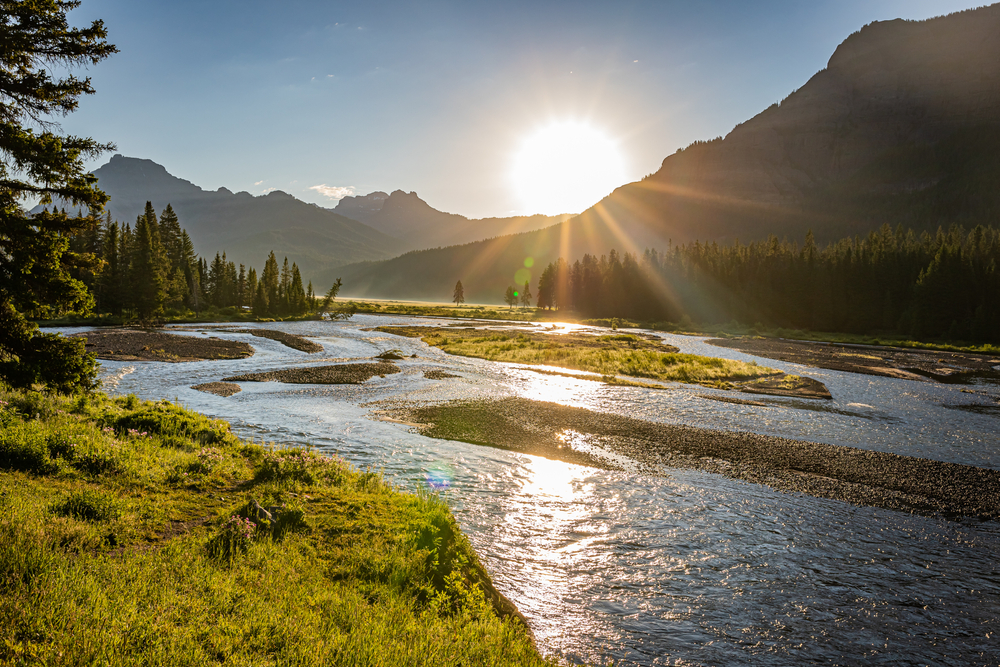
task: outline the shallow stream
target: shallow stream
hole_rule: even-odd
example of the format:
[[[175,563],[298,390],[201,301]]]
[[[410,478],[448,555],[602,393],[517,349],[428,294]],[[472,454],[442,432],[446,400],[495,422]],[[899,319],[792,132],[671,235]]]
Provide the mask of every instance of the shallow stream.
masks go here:
[[[256,324],[314,338],[325,352],[307,355],[268,339],[199,327],[187,333],[248,341],[258,352],[249,359],[182,363],[102,362],[106,390],[175,400],[195,410],[230,421],[240,436],[288,445],[307,444],[338,453],[359,468],[377,469],[406,489],[428,486],[441,490],[501,590],[528,616],[542,651],[577,662],[629,665],[829,664],[998,665],[1000,653],[1000,524],[917,516],[793,494],[701,472],[665,469],[658,475],[602,470],[414,434],[406,426],[371,419],[370,411],[388,403],[515,395],[662,422],[761,433],[1000,469],[999,387],[985,380],[972,386],[901,380],[803,367],[710,346],[697,338],[662,334],[682,351],[754,362],[822,380],[834,395],[833,402],[752,396],[767,406],[731,404],[705,398],[733,394],[677,383],[664,390],[614,386],[533,372],[524,367],[450,356],[419,341],[363,330],[385,324],[449,324],[431,319],[358,316],[349,321]],[[367,359],[391,348],[416,357],[397,362],[403,372],[355,385],[330,386],[242,383],[243,392],[224,399],[189,387],[240,373]],[[460,377],[432,381],[423,375],[438,369]]]

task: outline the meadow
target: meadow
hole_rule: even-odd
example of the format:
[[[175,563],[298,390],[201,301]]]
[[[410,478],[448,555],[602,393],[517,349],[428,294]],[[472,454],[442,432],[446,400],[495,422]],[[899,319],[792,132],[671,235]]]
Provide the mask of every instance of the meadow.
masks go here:
[[[545,665],[517,611],[495,588],[444,502],[434,495],[401,493],[376,473],[353,470],[341,460],[303,449],[285,449],[238,440],[224,421],[214,421],[173,404],[94,394],[67,398],[0,387],[0,662],[5,664],[200,665],[211,662],[239,665]]]

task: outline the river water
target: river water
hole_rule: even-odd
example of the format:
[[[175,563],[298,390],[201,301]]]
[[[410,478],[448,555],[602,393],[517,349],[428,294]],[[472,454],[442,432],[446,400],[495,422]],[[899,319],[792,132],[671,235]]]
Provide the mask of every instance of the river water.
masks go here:
[[[819,379],[833,392],[833,402],[759,397],[766,407],[722,403],[704,397],[726,393],[678,383],[665,390],[623,387],[535,373],[524,367],[449,356],[418,341],[364,330],[382,324],[446,324],[440,320],[358,315],[350,321],[256,324],[314,338],[325,352],[304,354],[272,340],[203,327],[178,333],[245,340],[258,350],[250,359],[183,363],[102,362],[106,390],[174,400],[198,411],[229,420],[240,436],[287,445],[309,444],[339,454],[359,468],[380,470],[403,488],[435,487],[447,500],[499,588],[527,615],[542,651],[569,661],[623,665],[799,665],[804,664],[999,665],[1000,655],[1000,524],[917,516],[793,494],[697,471],[663,469],[655,476],[637,471],[609,471],[412,434],[406,426],[372,419],[371,412],[387,401],[428,401],[514,395],[670,423],[763,433],[1000,469],[1000,411],[988,395],[1000,395],[1000,387],[985,380],[973,386],[934,384],[808,368],[705,345],[699,338],[662,334],[683,351],[746,360]],[[239,373],[366,359],[391,348],[416,357],[397,362],[403,372],[357,385],[328,386],[242,383],[243,392],[223,399],[189,387]],[[423,376],[430,369],[459,376],[435,381]]]

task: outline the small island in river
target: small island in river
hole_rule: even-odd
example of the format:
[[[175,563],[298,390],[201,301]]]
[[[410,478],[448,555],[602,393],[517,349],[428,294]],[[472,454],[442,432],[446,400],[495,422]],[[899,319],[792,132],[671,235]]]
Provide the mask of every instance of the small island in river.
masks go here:
[[[119,361],[148,361],[179,362],[220,359],[240,359],[254,355],[254,348],[246,342],[219,339],[212,337],[187,336],[141,329],[109,329],[84,332],[74,335],[84,339],[86,350],[95,354],[99,359]]]
[[[822,383],[813,379],[788,374],[758,364],[682,353],[653,334],[617,333],[606,335],[578,332],[565,333],[552,330],[515,330],[469,327],[381,326],[373,329],[380,332],[416,338],[447,353],[492,361],[549,366],[598,374],[594,377],[572,375],[579,379],[595,379],[611,384],[631,385],[656,389],[664,386],[646,382],[640,383],[620,378],[641,378],[664,382],[680,382],[751,393],[830,400],[831,395]]]

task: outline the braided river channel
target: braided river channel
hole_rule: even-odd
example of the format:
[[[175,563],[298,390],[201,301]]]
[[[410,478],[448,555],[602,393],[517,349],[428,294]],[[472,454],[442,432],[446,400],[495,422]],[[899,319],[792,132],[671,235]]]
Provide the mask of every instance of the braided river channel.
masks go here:
[[[378,470],[403,489],[434,488],[446,499],[497,585],[528,618],[542,652],[572,663],[631,665],[799,665],[803,664],[1000,665],[1000,523],[970,519],[915,515],[790,493],[705,472],[666,468],[651,470],[617,460],[623,470],[596,469],[488,447],[424,437],[402,424],[377,420],[378,408],[410,402],[425,404],[457,399],[517,396],[666,423],[764,434],[1000,469],[1000,387],[994,379],[963,385],[913,381],[810,368],[710,346],[697,337],[659,334],[682,351],[758,363],[822,381],[834,395],[832,402],[755,396],[763,405],[732,404],[704,397],[733,393],[676,383],[663,390],[611,385],[537,373],[524,366],[451,356],[418,340],[365,330],[378,325],[448,325],[447,320],[359,315],[348,321],[250,324],[310,337],[325,349],[310,355],[269,339],[221,330],[214,325],[194,326],[175,333],[247,341],[257,350],[250,359],[180,363],[104,361],[101,374],[108,392],[174,400],[190,408],[230,422],[239,436],[282,445],[309,445],[342,456],[358,468]],[[401,351],[400,372],[356,385],[307,385],[243,382],[241,394],[221,398],[189,387],[242,373],[364,360],[391,349]],[[456,376],[430,380],[423,374],[434,369]]]

